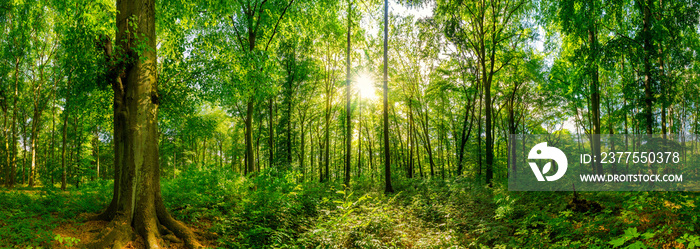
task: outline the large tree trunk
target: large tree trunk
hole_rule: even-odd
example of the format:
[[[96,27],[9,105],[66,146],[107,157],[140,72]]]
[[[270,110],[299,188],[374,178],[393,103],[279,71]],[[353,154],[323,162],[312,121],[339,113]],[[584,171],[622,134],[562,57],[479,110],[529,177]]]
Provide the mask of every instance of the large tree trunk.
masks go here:
[[[161,195],[158,144],[157,115],[159,100],[157,91],[156,72],[155,0],[118,0],[117,5],[117,19],[118,29],[116,41],[126,54],[117,53],[110,62],[127,61],[127,65],[121,65],[111,68],[114,72],[109,75],[115,94],[114,102],[115,170],[114,197],[105,212],[95,217],[112,220],[96,242],[86,245],[91,248],[121,248],[137,234],[142,237],[147,248],[167,247],[160,235],[172,232],[178,237],[182,238],[188,248],[201,247],[190,230],[181,223],[173,219],[165,208]],[[133,49],[144,44],[151,49],[144,50],[139,56]],[[111,55],[111,45],[106,41],[105,49],[107,55]],[[148,39],[138,39],[134,37],[145,37]],[[129,23],[136,21],[136,25]]]

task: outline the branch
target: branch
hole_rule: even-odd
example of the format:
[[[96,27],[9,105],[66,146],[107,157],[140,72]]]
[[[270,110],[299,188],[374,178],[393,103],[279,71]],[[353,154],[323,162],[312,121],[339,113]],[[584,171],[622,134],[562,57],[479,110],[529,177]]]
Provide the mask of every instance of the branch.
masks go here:
[[[259,27],[261,22],[263,18],[264,9],[263,6],[267,1],[268,0],[263,0],[263,1],[260,5],[259,15],[254,28],[253,31],[254,36],[257,36]],[[252,14],[254,18],[254,13],[257,8],[257,3],[256,3],[255,7],[251,13]]]
[[[234,16],[232,15],[231,17],[233,26],[238,40],[241,46],[242,50],[244,50],[245,52],[246,47],[242,40],[242,38],[236,26],[236,24]]]
[[[170,77],[164,82],[163,81],[163,85],[167,84],[168,82],[177,76],[180,75],[181,71],[179,72],[174,75],[173,75]]]
[[[267,51],[272,40],[277,32],[278,26],[280,22],[283,18],[287,10],[292,4],[294,1],[295,0],[291,0],[287,6],[284,9],[282,13],[278,19],[272,34],[270,38],[269,37],[268,42],[266,46],[265,51]]]

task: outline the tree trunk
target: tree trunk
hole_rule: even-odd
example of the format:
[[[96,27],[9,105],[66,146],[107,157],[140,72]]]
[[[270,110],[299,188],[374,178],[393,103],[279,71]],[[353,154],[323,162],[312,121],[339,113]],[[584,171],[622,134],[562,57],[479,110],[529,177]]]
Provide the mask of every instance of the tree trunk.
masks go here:
[[[37,153],[36,148],[37,144],[37,140],[42,110],[35,104],[34,110],[34,114],[32,119],[31,136],[31,148],[32,152],[31,159],[31,163],[29,175],[29,187],[34,187],[35,183],[36,170],[37,162]]]
[[[254,165],[255,160],[254,159],[253,149],[252,142],[253,144],[252,129],[252,116],[254,109],[252,98],[247,104],[247,107],[245,123],[246,130],[245,139],[246,143],[245,148],[246,155],[245,153],[246,167],[245,174],[247,175],[254,172]]]
[[[64,110],[64,116],[62,134],[62,151],[61,158],[62,162],[61,164],[62,168],[61,181],[61,190],[66,190],[66,181],[67,173],[66,158],[67,136],[67,131],[69,108],[70,98],[69,96],[66,100],[66,106]],[[69,77],[69,83],[70,81],[70,75]]]
[[[424,148],[428,154],[430,169],[431,178],[434,177],[435,172],[435,165],[432,150],[431,139],[430,141],[429,131],[428,126],[429,128],[429,118],[426,110],[423,114],[425,116],[421,117],[421,112],[418,112],[419,118],[419,123],[422,127],[423,131],[423,136],[418,136],[422,138]]]
[[[414,155],[415,147],[415,141],[414,136],[415,130],[414,125],[413,110],[410,98],[409,99],[408,103],[409,111],[409,125],[408,140],[410,143],[409,148],[408,171],[408,178],[413,178],[413,176],[415,165]]]
[[[348,0],[348,12],[347,16],[348,24],[347,30],[346,71],[346,109],[345,142],[345,176],[344,183],[346,188],[349,188],[350,181],[351,157],[351,108],[350,104],[351,98],[350,74],[351,66],[350,62],[351,37],[351,22],[352,0]]]
[[[485,105],[484,109],[485,113],[485,119],[486,151],[485,165],[486,169],[485,178],[487,184],[491,185],[491,181],[493,177],[493,153],[492,122],[492,110],[491,87],[491,82],[487,79],[484,84],[485,100]]]
[[[299,158],[300,162],[300,168],[302,175],[302,183],[305,179],[306,175],[305,164],[304,166],[305,160],[305,119],[306,113],[303,114],[301,121],[301,125],[300,130],[301,128],[300,141],[300,154]],[[313,140],[312,139],[311,144],[313,144]],[[313,150],[312,153],[313,155]]]
[[[384,0],[384,49],[383,82],[383,128],[384,156],[385,178],[385,193],[393,193],[394,191],[391,182],[391,164],[390,155],[389,132],[388,107],[388,49],[387,51],[388,45],[388,0]]]
[[[653,104],[652,81],[651,63],[650,58],[653,50],[652,46],[651,27],[651,18],[650,1],[646,0],[641,3],[643,15],[643,27],[642,34],[644,42],[644,59],[643,57],[644,64],[644,75],[645,105],[644,114],[646,121],[646,130],[647,134],[653,134]]]
[[[99,179],[100,177],[100,154],[99,150],[100,144],[98,128],[97,127],[94,129],[93,144],[93,150],[95,166],[96,174],[96,178]]]
[[[272,168],[274,164],[274,149],[275,151],[274,142],[274,113],[273,109],[274,105],[274,97],[270,97],[269,104],[269,157],[269,167]]]
[[[201,153],[201,160],[202,160],[200,165],[199,170],[201,170],[203,166],[206,166],[206,155],[208,139],[206,136],[203,141],[203,144]]]
[[[79,130],[78,115],[74,115],[74,133],[76,137],[74,142],[75,150],[71,157],[71,161],[73,165],[73,174],[75,178],[75,188],[79,188],[82,170],[80,167],[80,152],[82,148],[82,130],[83,129]]]
[[[477,178],[481,179],[480,178],[482,174],[482,138],[481,134],[483,130],[482,127],[482,122],[481,118],[479,118],[477,128],[478,128],[477,137],[476,135],[477,141]],[[479,99],[479,106],[478,104],[479,112],[478,117],[481,117],[483,112],[482,113],[483,107],[482,109],[483,101],[483,96],[484,95],[480,94]]]
[[[17,101],[19,97],[18,91],[19,75],[19,69],[20,59],[17,57],[15,67],[15,78],[14,91],[13,108],[13,112],[11,122],[11,160],[7,163],[10,168],[10,172],[8,180],[6,182],[6,187],[10,188],[14,187],[16,175],[17,151],[17,132],[16,128],[18,107],[17,106]]]
[[[141,235],[146,248],[154,248],[167,247],[161,237],[168,230],[183,239],[187,248],[197,248],[201,247],[190,230],[181,223],[173,219],[165,208],[161,195],[159,161],[157,116],[159,101],[156,70],[155,0],[118,0],[117,5],[117,21],[118,29],[116,41],[126,54],[117,53],[110,61],[116,63],[127,61],[128,65],[122,65],[112,68],[108,76],[115,94],[114,103],[115,118],[114,122],[115,136],[115,174],[114,195],[111,203],[103,213],[93,218],[111,219],[102,238],[86,246],[92,248],[123,248],[127,242],[135,239],[135,234]],[[140,56],[133,49],[144,44],[151,49],[143,50]],[[106,55],[112,55],[111,45],[107,37],[105,44]],[[145,37],[148,39],[137,39],[133,37]],[[137,22],[136,26],[128,22]]]
[[[588,30],[588,41],[590,45],[589,63],[590,69],[590,85],[589,85],[591,94],[592,130],[592,151],[593,155],[600,157],[601,147],[601,143],[600,136],[601,132],[600,121],[600,104],[599,83],[597,57],[598,44],[596,24],[591,24]],[[594,162],[594,169],[597,174],[602,174],[603,172],[602,165],[599,160]]]
[[[3,179],[5,184],[9,186],[9,179],[10,171],[9,173],[10,168],[9,166],[11,161],[10,148],[8,134],[9,136],[9,131],[7,128],[8,118],[8,114],[6,105],[3,105],[3,128],[4,132],[3,136],[4,144],[4,149],[5,159],[6,163],[3,168]]]
[[[329,172],[330,150],[330,116],[331,112],[330,107],[331,91],[330,81],[328,80],[326,88],[326,100],[325,119],[325,123],[324,146],[323,146],[325,150],[323,151],[324,155],[324,161],[323,159],[325,170],[325,176],[321,176],[321,182],[325,181],[329,181]]]

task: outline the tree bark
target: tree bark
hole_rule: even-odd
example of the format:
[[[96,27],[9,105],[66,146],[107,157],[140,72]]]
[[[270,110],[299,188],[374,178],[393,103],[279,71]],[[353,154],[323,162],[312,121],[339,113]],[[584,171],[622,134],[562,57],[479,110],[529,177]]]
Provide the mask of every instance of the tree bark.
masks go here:
[[[321,182],[325,181],[329,181],[329,173],[330,151],[330,117],[331,113],[330,106],[332,87],[329,79],[326,84],[326,100],[325,117],[324,144],[323,142],[324,152],[323,161],[325,169],[325,175],[321,177]]]
[[[345,144],[345,176],[344,183],[346,188],[349,188],[350,181],[351,159],[351,118],[352,112],[350,104],[351,98],[350,72],[351,68],[351,50],[351,30],[352,24],[351,22],[352,0],[348,0],[348,12],[347,17],[348,25],[347,29],[346,72],[346,105]]]
[[[594,22],[588,29],[589,55],[590,60],[588,61],[590,67],[589,72],[591,77],[589,86],[591,94],[592,130],[591,139],[593,155],[600,157],[601,149],[601,143],[600,136],[601,132],[600,117],[600,102],[598,69],[597,58],[598,48],[597,29]],[[602,174],[603,172],[602,165],[599,160],[594,161],[594,169],[597,174]]]
[[[17,129],[16,125],[17,121],[17,113],[19,108],[17,106],[17,101],[19,97],[18,90],[19,78],[19,69],[20,59],[17,57],[15,65],[15,78],[14,91],[13,108],[13,112],[11,122],[11,159],[8,165],[10,168],[9,177],[5,185],[9,188],[13,188],[15,183],[16,176],[17,158]]]
[[[410,97],[408,103],[409,111],[409,125],[408,140],[410,144],[408,147],[409,147],[408,170],[408,178],[413,178],[414,169],[415,163],[414,157],[415,145],[415,141],[414,137],[415,129],[414,123],[412,103],[411,99]]]
[[[274,164],[275,147],[274,144],[274,112],[273,108],[274,106],[274,98],[272,95],[269,100],[269,153],[269,167],[272,168]]]
[[[643,28],[642,33],[644,44],[643,49],[644,47],[644,77],[645,103],[644,114],[646,121],[646,131],[649,135],[653,134],[653,104],[652,81],[651,63],[650,59],[652,55],[651,54],[653,50],[652,46],[651,27],[651,12],[650,7],[651,1],[647,0],[641,3],[643,15]]]
[[[394,191],[391,182],[391,162],[390,155],[389,132],[388,107],[388,35],[388,0],[384,0],[384,50],[383,81],[383,131],[384,153],[385,182],[385,193],[393,193]]]
[[[62,132],[62,144],[61,165],[62,169],[61,180],[61,190],[66,190],[67,167],[66,164],[67,130],[68,121],[70,106],[70,94],[66,99],[66,104],[63,115],[64,116]],[[68,76],[68,81],[70,85],[71,75]]]
[[[254,109],[252,98],[247,104],[247,107],[245,123],[246,130],[245,137],[246,142],[245,147],[245,158],[246,162],[245,173],[246,175],[254,172],[254,158],[252,142],[253,142],[252,131],[252,116]]]
[[[124,52],[112,56],[111,41],[107,38],[104,46],[108,60],[117,65],[110,68],[110,72],[107,76],[111,83],[114,91],[115,167],[119,172],[115,174],[114,195],[111,203],[103,213],[94,217],[111,220],[98,240],[85,246],[91,248],[122,248],[138,234],[142,237],[146,248],[156,248],[167,247],[160,235],[171,232],[183,240],[187,248],[197,248],[201,247],[191,230],[172,218],[165,208],[161,195],[159,162],[157,114],[160,102],[157,90],[157,81],[156,68],[155,0],[117,0],[117,22],[118,28],[116,40]],[[138,53],[133,49],[144,45],[148,48]],[[126,61],[126,65],[121,65],[120,61]]]

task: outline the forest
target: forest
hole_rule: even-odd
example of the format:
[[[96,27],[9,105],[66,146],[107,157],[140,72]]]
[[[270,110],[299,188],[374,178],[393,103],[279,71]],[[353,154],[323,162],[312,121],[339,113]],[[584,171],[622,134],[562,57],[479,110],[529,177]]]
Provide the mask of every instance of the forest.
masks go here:
[[[123,0],[0,0],[0,248],[700,248],[699,194],[700,180],[700,1],[691,0]],[[601,156],[618,151],[649,151],[649,163],[596,162],[583,167],[584,156],[568,159],[570,172],[617,173],[684,174],[684,188],[625,191],[607,188],[591,189],[568,183],[557,192],[517,189],[512,179],[547,174],[550,162],[540,172],[524,153],[530,151],[522,137],[546,138],[550,145]],[[650,157],[670,148],[662,165]],[[645,136],[662,141],[654,148]],[[568,163],[555,162],[558,174]]]

